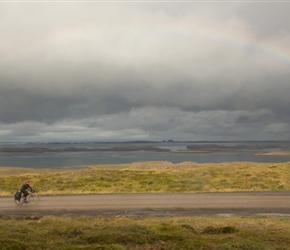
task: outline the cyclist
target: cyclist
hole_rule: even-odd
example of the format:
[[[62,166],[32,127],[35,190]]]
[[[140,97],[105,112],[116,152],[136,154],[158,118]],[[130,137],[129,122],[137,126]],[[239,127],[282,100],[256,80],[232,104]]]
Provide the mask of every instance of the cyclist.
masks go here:
[[[29,194],[27,190],[31,191],[33,193],[36,191],[29,185],[30,181],[28,180],[27,179],[23,185],[22,186],[20,190],[22,194],[23,192],[24,198],[24,202],[27,203],[27,202],[26,198]]]

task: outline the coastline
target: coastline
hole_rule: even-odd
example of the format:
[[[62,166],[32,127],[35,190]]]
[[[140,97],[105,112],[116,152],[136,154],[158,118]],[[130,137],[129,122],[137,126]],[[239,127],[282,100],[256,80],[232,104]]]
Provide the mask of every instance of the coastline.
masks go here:
[[[290,156],[290,151],[272,151],[274,152],[260,153],[255,154],[255,155],[260,156]]]
[[[233,162],[261,162],[265,163],[274,162],[290,162],[290,154],[282,153],[277,152],[290,152],[290,142],[243,142],[230,143],[222,142],[214,144],[214,142],[202,143],[179,142],[149,143],[143,143],[139,142],[137,143],[54,143],[49,144],[41,143],[17,144],[9,145],[4,143],[0,144],[0,161],[2,166],[33,168],[51,168],[55,169],[70,166],[75,167],[102,164],[106,165],[129,164],[136,162],[146,162],[155,161],[162,162],[166,161],[174,164],[185,162],[210,163]]]
[[[165,146],[161,145],[156,146],[150,145],[132,145],[128,146],[125,142],[123,145],[114,146],[110,147],[74,147],[70,146],[56,147],[33,147],[29,146],[21,147],[0,147],[0,152],[7,153],[25,153],[30,152],[34,153],[55,152],[118,152],[142,151],[159,152],[187,153],[204,153],[227,152],[257,152],[257,155],[274,155],[274,154],[278,155],[285,154],[285,152],[290,155],[290,145],[270,144],[248,144],[230,145],[208,144],[185,144],[185,149],[179,149],[169,148]],[[266,150],[275,150],[271,152],[262,152]],[[282,151],[283,153],[279,152]]]

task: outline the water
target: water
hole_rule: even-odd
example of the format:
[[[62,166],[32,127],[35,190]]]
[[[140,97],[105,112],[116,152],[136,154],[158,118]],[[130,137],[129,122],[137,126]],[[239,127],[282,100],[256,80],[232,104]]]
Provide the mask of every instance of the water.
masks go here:
[[[259,151],[265,152],[281,150],[290,149],[290,142],[165,142],[161,143],[155,142],[133,142],[131,143],[0,143],[0,148],[32,148],[36,147],[43,148],[66,148],[70,147],[79,148],[106,148],[126,146],[152,146],[171,150],[169,152],[135,151],[110,151],[102,152],[98,151],[74,152],[50,152],[38,153],[30,152],[8,153],[0,152],[0,166],[26,167],[37,168],[55,168],[67,166],[83,166],[97,164],[119,164],[130,163],[138,161],[168,161],[174,163],[178,163],[188,161],[200,163],[206,163],[235,162],[239,161],[256,162],[278,162],[286,162],[290,161],[290,156],[261,156],[255,155],[256,151],[223,152],[205,153],[192,154],[188,153],[175,153],[176,150],[185,150],[187,145],[196,145],[213,144],[226,146],[243,145],[267,145],[271,144],[275,145],[279,144],[281,147],[266,148]]]

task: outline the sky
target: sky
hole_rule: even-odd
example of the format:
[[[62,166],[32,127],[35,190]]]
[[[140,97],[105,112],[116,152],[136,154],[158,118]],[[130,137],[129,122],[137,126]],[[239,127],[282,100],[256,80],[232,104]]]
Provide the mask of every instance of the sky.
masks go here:
[[[0,142],[96,141],[175,140],[183,141],[254,140],[290,140],[290,14],[290,1],[117,1],[12,1],[0,1]]]

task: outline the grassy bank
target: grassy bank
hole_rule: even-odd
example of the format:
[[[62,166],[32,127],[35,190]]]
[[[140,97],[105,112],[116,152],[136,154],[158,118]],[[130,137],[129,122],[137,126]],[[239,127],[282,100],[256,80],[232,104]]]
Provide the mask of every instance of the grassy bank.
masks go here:
[[[178,164],[173,164],[169,162],[142,162],[133,164],[117,165],[98,165],[72,169],[73,168],[53,169],[29,169],[4,167],[0,168],[0,196],[10,196],[18,189],[25,179],[31,179],[31,185],[42,195],[49,194],[71,194],[94,193],[120,193],[143,192],[202,192],[225,191],[237,191],[290,190],[290,163],[231,163],[209,164],[199,164],[190,162]]]
[[[263,249],[272,250],[278,250],[289,249],[290,241],[290,218],[280,217],[273,217],[269,218],[263,217],[184,217],[170,218],[166,217],[156,218],[118,218],[88,217],[85,216],[76,218],[64,217],[59,218],[47,217],[0,218],[0,249],[20,250],[51,249],[55,250],[60,249],[118,249],[122,250],[127,249],[164,249],[168,250],[172,249],[225,250],[236,249],[243,250],[259,250]]]

